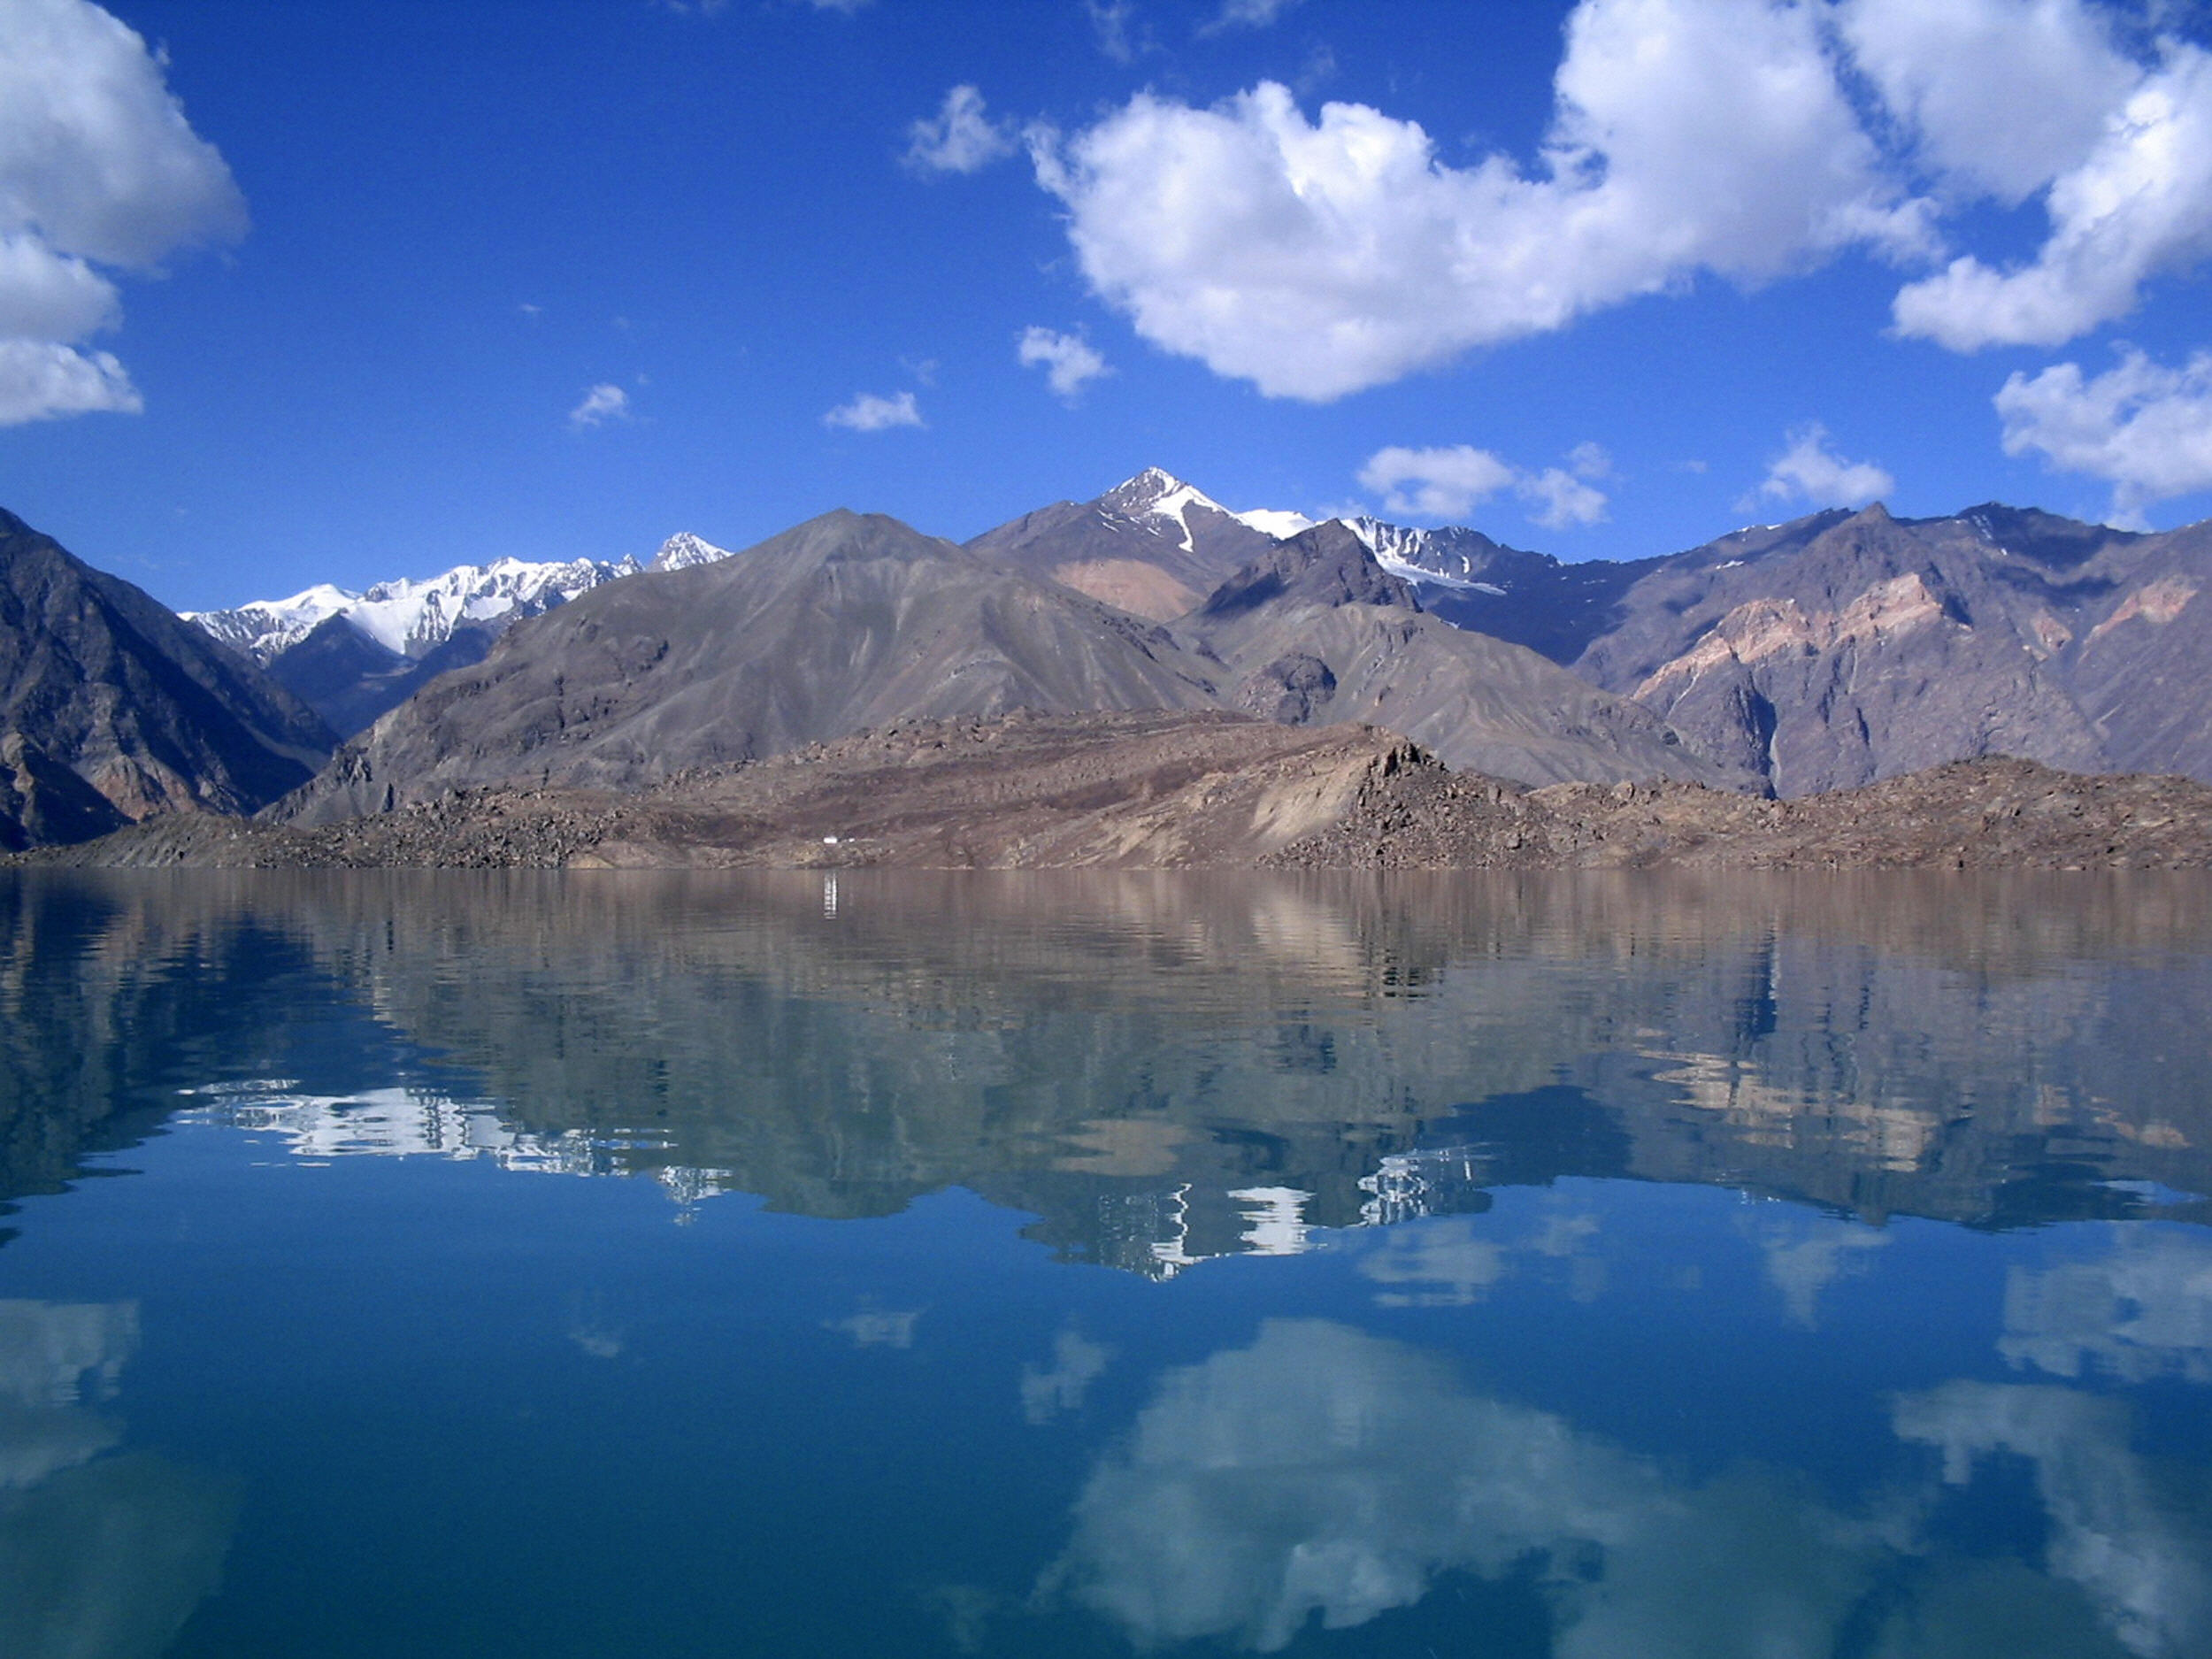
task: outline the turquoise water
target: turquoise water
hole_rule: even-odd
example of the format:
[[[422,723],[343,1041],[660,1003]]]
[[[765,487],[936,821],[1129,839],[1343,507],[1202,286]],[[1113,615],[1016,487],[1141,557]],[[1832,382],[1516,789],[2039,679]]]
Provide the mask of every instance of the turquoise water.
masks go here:
[[[2212,1645],[2212,887],[2192,879],[1024,878],[977,876],[0,876],[0,1655],[2189,1655]]]

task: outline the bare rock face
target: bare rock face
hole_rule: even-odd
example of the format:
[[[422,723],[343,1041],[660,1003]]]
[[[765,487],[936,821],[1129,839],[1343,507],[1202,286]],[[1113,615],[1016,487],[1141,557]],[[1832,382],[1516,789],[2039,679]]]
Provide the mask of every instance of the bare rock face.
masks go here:
[[[0,840],[31,845],[98,833],[119,823],[170,813],[252,812],[306,780],[328,755],[335,740],[319,718],[262,672],[127,582],[92,570],[15,517],[0,511]]]
[[[1793,525],[1744,533],[1666,560],[1629,587],[1575,664],[1586,677],[1655,710],[1709,752],[1751,765],[1782,795],[1813,795],[1980,756],[2008,755],[2079,771],[2177,772],[2212,781],[2212,724],[2201,717],[2212,687],[2212,605],[2198,596],[2212,581],[2212,526],[2147,537],[1992,504],[1943,519],[1894,520],[1878,504],[1855,515],[1824,514]]]

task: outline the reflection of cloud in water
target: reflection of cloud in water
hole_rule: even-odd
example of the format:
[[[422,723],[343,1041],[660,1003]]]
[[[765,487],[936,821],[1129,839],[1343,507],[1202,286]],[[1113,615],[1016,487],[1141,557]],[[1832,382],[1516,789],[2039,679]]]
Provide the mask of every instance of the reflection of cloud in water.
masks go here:
[[[2051,1573],[2082,1586],[2117,1635],[2136,1653],[2158,1659],[2205,1653],[2212,1645],[2212,1540],[2200,1516],[2188,1516],[2174,1502],[2153,1463],[2128,1448],[2129,1417],[2124,1403],[2057,1387],[1957,1381],[1896,1401],[1893,1423],[1901,1438],[1939,1449],[1945,1483],[1962,1486],[1971,1480],[1975,1461],[2004,1451],[2031,1460],[2052,1529],[2044,1552]]]
[[[1516,1257],[1535,1256],[1567,1263],[1567,1293],[1578,1302],[1594,1300],[1606,1286],[1606,1265],[1593,1246],[1601,1228],[1599,1217],[1588,1212],[1557,1210],[1543,1216],[1540,1225],[1526,1239],[1498,1240],[1492,1225],[1471,1217],[1409,1220],[1371,1231],[1359,1243],[1358,1272],[1383,1287],[1374,1297],[1379,1306],[1469,1306],[1480,1302],[1516,1268]]]
[[[15,1300],[0,1302],[0,1398],[29,1408],[64,1406],[112,1398],[123,1365],[136,1348],[140,1332],[137,1302],[67,1304]]]
[[[130,1454],[61,1471],[30,1491],[0,1493],[0,1651],[12,1659],[152,1659],[167,1650],[193,1609],[215,1586],[236,1517],[237,1495],[227,1484],[200,1471],[146,1454]]]
[[[1999,1349],[2014,1366],[2071,1379],[2093,1371],[2136,1383],[2172,1375],[2197,1384],[2212,1382],[2212,1242],[2199,1235],[2130,1229],[2117,1234],[2111,1252],[2098,1260],[2068,1263],[2039,1271],[2017,1267],[2008,1272],[2004,1308],[2005,1331]]]
[[[1834,1282],[1865,1271],[1870,1253],[1889,1244],[1891,1235],[1858,1223],[1791,1210],[1776,1212],[1757,1230],[1757,1241],[1764,1256],[1766,1275],[1781,1293],[1789,1321],[1804,1330],[1816,1329],[1819,1294]]]
[[[1052,1363],[1048,1369],[1025,1363],[1020,1376],[1020,1394],[1025,1422],[1041,1426],[1060,1412],[1079,1409],[1090,1384],[1104,1372],[1114,1351],[1110,1347],[1090,1341],[1071,1328],[1056,1336]]]
[[[857,1348],[883,1347],[902,1350],[911,1348],[918,1319],[926,1310],[896,1310],[864,1308],[844,1318],[824,1322],[824,1328],[847,1335]]]
[[[1253,1345],[1168,1374],[1125,1448],[1100,1463],[1076,1506],[1072,1540],[1046,1585],[1110,1619],[1141,1646],[1213,1637],[1273,1652],[1315,1617],[1327,1628],[1348,1628],[1419,1601],[1439,1572],[1458,1569],[1494,1578],[1532,1569],[1555,1609],[1563,1659],[1601,1655],[1825,1655],[1877,1561],[1875,1532],[1754,1473],[1688,1492],[1671,1487],[1655,1463],[1585,1434],[1550,1413],[1468,1394],[1436,1358],[1327,1321],[1268,1321]]]
[[[13,1659],[150,1659],[166,1649],[194,1608],[213,1587],[235,1517],[236,1499],[223,1482],[147,1454],[100,1457],[120,1440],[121,1430],[80,1402],[111,1399],[140,1334],[136,1303],[66,1304],[0,1301],[0,1652]]]
[[[1374,1300],[1383,1306],[1466,1306],[1480,1301],[1510,1271],[1508,1251],[1497,1242],[1480,1237],[1471,1218],[1458,1217],[1405,1225],[1381,1233],[1379,1244],[1360,1256],[1357,1271],[1365,1278],[1386,1287]]]

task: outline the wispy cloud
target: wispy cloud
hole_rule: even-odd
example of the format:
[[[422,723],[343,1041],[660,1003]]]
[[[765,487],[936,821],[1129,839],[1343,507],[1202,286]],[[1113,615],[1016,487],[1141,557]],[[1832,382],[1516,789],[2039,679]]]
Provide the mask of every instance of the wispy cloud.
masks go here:
[[[925,426],[914,392],[903,391],[888,397],[869,393],[858,393],[850,402],[829,411],[822,419],[826,426],[868,434],[899,427],[921,427]]]
[[[1263,28],[1271,26],[1281,15],[1299,4],[1299,0],[1225,0],[1217,12],[1198,28],[1197,33],[1203,37],[1237,27]]]
[[[1077,334],[1063,334],[1041,326],[1031,326],[1023,332],[1018,345],[1018,358],[1023,367],[1044,366],[1049,388],[1064,401],[1074,403],[1087,381],[1112,373],[1102,355]]]
[[[1015,152],[1015,139],[1007,126],[987,118],[984,100],[978,87],[963,84],[949,90],[937,116],[916,120],[910,126],[904,164],[910,170],[924,173],[973,173],[990,163]]]
[[[1100,51],[1110,59],[1124,65],[1133,62],[1140,52],[1151,49],[1151,39],[1137,18],[1133,0],[1084,0]]]
[[[573,429],[587,430],[613,421],[626,420],[630,415],[628,394],[621,388],[611,383],[599,383],[589,388],[582,400],[568,413],[568,422]]]

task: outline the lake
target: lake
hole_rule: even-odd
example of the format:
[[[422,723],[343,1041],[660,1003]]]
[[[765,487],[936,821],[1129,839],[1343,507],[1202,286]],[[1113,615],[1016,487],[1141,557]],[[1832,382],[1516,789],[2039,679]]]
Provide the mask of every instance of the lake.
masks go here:
[[[0,874],[0,1651],[14,1659],[297,1655],[2205,1655],[2212,1640],[2212,886],[2200,878],[992,876],[845,871],[831,874]]]

